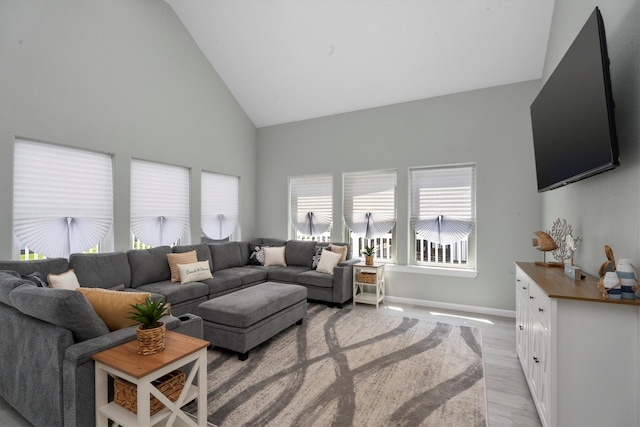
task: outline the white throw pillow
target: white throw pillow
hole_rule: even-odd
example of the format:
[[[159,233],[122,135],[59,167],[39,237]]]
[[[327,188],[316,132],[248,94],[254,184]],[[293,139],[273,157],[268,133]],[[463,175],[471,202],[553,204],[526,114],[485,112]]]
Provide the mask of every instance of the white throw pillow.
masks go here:
[[[340,261],[341,257],[340,253],[333,252],[325,248],[322,252],[316,271],[331,274],[333,274],[333,271]]]
[[[73,269],[67,270],[67,272],[55,275],[56,274],[49,274],[47,278],[51,288],[55,288],[64,289],[74,290],[80,287],[80,285]]]
[[[177,264],[179,272],[180,278],[181,283],[184,284],[196,281],[202,280],[209,279],[213,277],[210,270],[208,261],[203,261],[187,264]]]
[[[277,247],[264,247],[264,266],[286,266],[285,255],[285,246],[281,246]]]

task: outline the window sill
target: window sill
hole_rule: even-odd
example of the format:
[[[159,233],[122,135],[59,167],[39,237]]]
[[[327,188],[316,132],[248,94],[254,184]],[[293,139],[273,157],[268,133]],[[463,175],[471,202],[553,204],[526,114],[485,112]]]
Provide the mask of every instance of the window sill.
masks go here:
[[[475,269],[463,269],[440,267],[409,265],[386,264],[385,269],[389,271],[407,273],[446,276],[468,278],[476,278],[479,272]]]

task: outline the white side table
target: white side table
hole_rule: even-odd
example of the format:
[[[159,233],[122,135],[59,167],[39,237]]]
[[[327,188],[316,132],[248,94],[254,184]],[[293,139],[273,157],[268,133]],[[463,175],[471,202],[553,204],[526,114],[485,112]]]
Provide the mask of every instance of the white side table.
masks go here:
[[[385,291],[384,270],[385,264],[379,264],[367,265],[364,263],[358,263],[353,265],[353,306],[357,303],[374,304],[378,308],[379,303],[383,301],[385,296]],[[366,287],[374,287],[376,292],[366,292]]]
[[[96,426],[107,427],[109,419],[122,426],[151,426],[161,422],[168,426],[175,425],[207,426],[207,349],[209,342],[170,331],[166,331],[165,349],[157,354],[140,356],[137,352],[137,344],[135,340],[93,355],[92,358],[95,362]],[[137,386],[137,415],[114,402],[108,402],[108,375],[125,379]],[[187,378],[183,389],[177,401],[172,402],[152,385],[152,381],[195,361]],[[197,398],[197,424],[180,407]],[[166,406],[154,415],[150,415],[150,393]]]

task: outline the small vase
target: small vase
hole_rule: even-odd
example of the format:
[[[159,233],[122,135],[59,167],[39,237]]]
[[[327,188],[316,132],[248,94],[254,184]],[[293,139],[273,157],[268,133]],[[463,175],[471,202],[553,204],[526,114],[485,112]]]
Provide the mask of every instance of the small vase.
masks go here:
[[[366,265],[370,266],[374,264],[374,256],[365,256],[365,265]]]
[[[138,349],[138,354],[143,355],[148,355],[155,354],[165,349],[165,337],[166,325],[160,321],[160,326],[150,329],[143,329],[142,324],[136,329]]]

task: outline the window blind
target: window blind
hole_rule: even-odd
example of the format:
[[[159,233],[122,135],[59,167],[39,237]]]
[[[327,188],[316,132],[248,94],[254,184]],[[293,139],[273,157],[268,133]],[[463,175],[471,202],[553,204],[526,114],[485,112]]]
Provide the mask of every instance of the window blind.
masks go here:
[[[33,251],[46,257],[68,257],[71,253],[82,252],[93,247],[105,237],[111,227],[113,220],[113,194],[112,159],[110,155],[26,140],[16,140],[14,150],[14,198],[13,203],[14,231],[21,244]]]
[[[309,236],[318,236],[329,231],[332,224],[333,208],[333,175],[316,175],[314,176],[299,176],[290,178],[290,212],[292,224],[299,233]]]
[[[131,165],[131,229],[136,238],[147,245],[153,247],[172,244],[178,240],[187,230],[189,223],[189,172],[188,168],[140,160],[132,158]]]
[[[411,224],[416,233],[422,238],[440,244],[447,245],[467,239],[475,223],[475,166],[454,166],[433,168],[412,169],[410,173],[411,187]]]
[[[215,240],[221,240],[231,236],[235,229],[239,220],[239,177],[206,172],[202,172],[201,179],[201,227],[204,234],[208,237]]]
[[[395,200],[396,184],[396,171],[376,171],[363,173],[348,173],[343,176],[344,193],[343,208],[344,219],[349,229],[355,236],[369,239],[381,237],[390,232],[395,224],[396,216]]]

